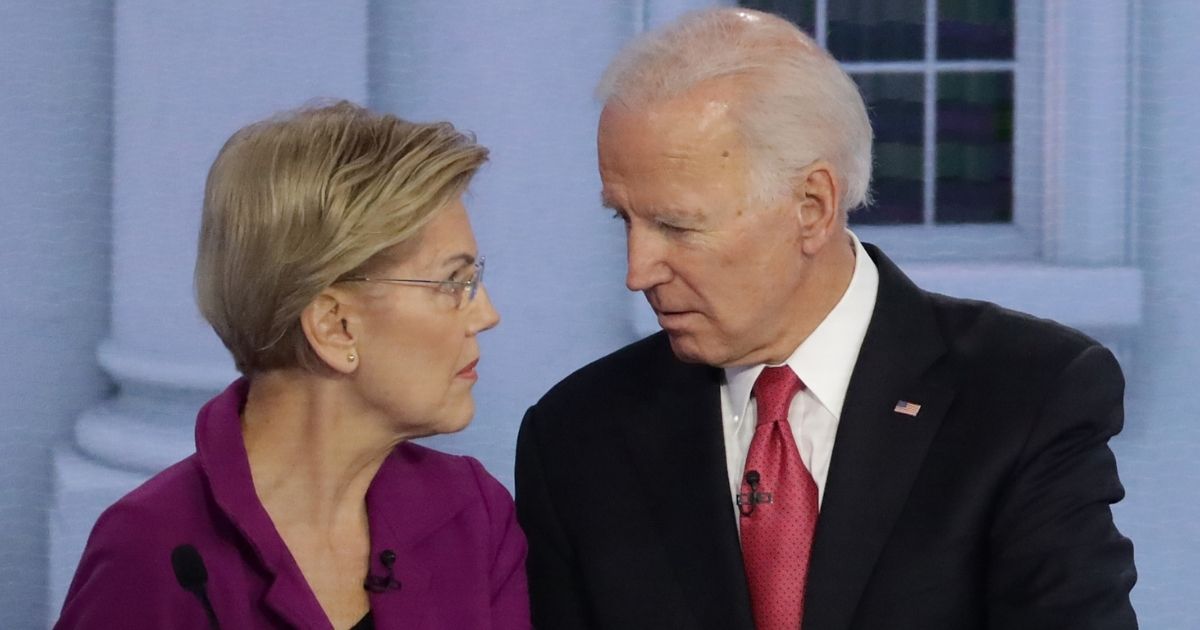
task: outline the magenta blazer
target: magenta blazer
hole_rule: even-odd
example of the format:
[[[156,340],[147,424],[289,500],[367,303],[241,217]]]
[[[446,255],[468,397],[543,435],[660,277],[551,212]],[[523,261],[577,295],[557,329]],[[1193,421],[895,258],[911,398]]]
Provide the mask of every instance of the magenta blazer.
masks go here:
[[[94,527],[69,590],[57,628],[145,628],[206,629],[211,626],[199,596],[182,588],[172,565],[172,552],[181,545],[193,545],[207,569],[206,592],[221,628],[331,628],[330,623],[256,495],[241,434],[240,414],[249,386],[243,378],[201,408],[196,425],[196,453],[155,476],[104,511]],[[370,574],[383,577],[387,571],[380,559],[386,550],[395,553],[393,587],[369,595],[376,629],[530,629],[525,569],[526,541],[516,522],[511,495],[472,458],[445,454],[407,442],[397,447],[380,468],[366,495],[371,541]]]

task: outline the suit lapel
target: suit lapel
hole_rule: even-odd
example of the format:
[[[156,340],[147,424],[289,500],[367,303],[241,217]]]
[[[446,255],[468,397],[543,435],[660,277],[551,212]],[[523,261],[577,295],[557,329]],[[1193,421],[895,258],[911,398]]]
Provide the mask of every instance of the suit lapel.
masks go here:
[[[694,627],[754,630],[726,469],[719,393],[720,371],[710,367],[684,364],[674,358],[661,332],[661,365],[653,372],[656,382],[640,394],[649,393],[653,400],[631,407],[635,411],[628,416],[625,433],[631,460],[644,484],[646,507],[653,521],[652,530],[665,549],[688,610],[694,614]]]
[[[850,627],[859,599],[924,460],[925,454],[954,393],[947,370],[931,368],[944,353],[944,344],[931,308],[923,294],[877,248],[866,245],[879,270],[880,284],[874,312],[850,382],[837,433],[811,558],[804,630],[841,630]],[[916,415],[894,411],[901,400],[921,405]]]

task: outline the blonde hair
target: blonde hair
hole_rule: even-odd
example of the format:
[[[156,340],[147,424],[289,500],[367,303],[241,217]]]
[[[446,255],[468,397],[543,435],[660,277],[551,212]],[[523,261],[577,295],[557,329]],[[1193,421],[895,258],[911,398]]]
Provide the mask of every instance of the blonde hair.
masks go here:
[[[871,171],[872,132],[862,97],[854,83],[831,56],[795,26],[781,17],[747,9],[719,8],[690,12],[662,29],[645,34],[623,48],[604,73],[596,91],[598,100],[606,104],[614,99],[632,108],[681,96],[704,81],[726,78],[739,79],[737,86],[747,88],[734,95],[732,113],[752,158],[752,183],[758,197],[764,201],[789,192],[793,177],[818,158],[830,161],[839,176],[842,208],[849,210],[868,202]]]
[[[225,143],[211,168],[206,184],[195,274],[196,295],[200,311],[232,354],[238,370],[247,375],[271,369],[300,366],[315,371],[324,366],[310,347],[298,321],[303,310],[323,291],[343,276],[364,270],[388,249],[412,239],[437,211],[462,193],[479,167],[487,160],[488,150],[448,123],[418,124],[342,101],[329,105],[303,108],[242,128]]]

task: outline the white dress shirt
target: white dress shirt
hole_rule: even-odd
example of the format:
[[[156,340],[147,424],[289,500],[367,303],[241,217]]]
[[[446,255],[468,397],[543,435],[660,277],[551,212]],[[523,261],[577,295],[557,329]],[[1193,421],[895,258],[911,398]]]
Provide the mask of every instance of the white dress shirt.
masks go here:
[[[795,349],[786,362],[806,386],[790,403],[788,418],[801,457],[817,484],[819,501],[823,501],[825,484],[845,395],[875,305],[878,286],[878,270],[855,235],[847,230],[855,251],[855,267],[850,283],[840,300],[813,332]],[[725,379],[720,388],[726,458],[732,498],[736,497],[740,490],[747,455],[757,422],[757,407],[751,402],[752,387],[766,364],[725,368]],[[735,500],[731,505],[737,522],[738,510]]]

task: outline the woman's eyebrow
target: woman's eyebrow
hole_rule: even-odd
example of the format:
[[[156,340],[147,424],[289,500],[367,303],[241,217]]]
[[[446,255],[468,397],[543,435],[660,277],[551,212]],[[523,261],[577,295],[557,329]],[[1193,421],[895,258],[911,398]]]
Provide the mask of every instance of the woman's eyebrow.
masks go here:
[[[472,254],[463,252],[465,253],[459,253],[448,257],[443,261],[443,265],[449,265],[453,263],[456,263],[460,265],[470,265],[476,263],[476,257]]]

